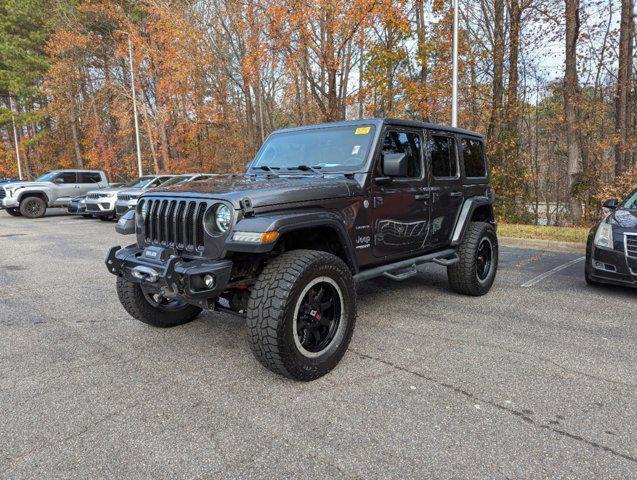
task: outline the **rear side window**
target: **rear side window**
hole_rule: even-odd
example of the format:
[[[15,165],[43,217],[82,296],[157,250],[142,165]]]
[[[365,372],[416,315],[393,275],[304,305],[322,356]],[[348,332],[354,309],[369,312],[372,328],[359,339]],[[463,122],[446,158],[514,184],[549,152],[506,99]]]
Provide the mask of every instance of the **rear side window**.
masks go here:
[[[392,154],[397,153],[402,153],[406,154],[408,164],[408,168],[406,178],[419,178],[421,175],[421,142],[420,137],[417,133],[407,132],[388,131],[385,137],[382,150],[384,154],[388,153]]]
[[[81,172],[79,175],[79,183],[99,183],[101,180],[101,176],[99,173],[89,172]]]
[[[431,159],[432,173],[435,178],[456,178],[458,175],[458,166],[456,156],[455,140],[450,137],[435,135],[429,137],[427,148]]]
[[[470,139],[462,139],[462,148],[465,171],[465,176],[473,178],[478,177],[486,177],[486,169],[484,157],[483,145],[481,141]]]
[[[60,180],[65,184],[77,183],[77,176],[75,172],[64,172],[59,174],[56,178],[56,180]]]

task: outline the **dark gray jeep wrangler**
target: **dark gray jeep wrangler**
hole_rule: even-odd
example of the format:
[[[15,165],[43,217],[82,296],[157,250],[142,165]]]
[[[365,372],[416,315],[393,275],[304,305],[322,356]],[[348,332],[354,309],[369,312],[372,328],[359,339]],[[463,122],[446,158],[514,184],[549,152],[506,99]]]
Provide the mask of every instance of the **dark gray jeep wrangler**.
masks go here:
[[[143,194],[136,209],[120,220],[119,233],[136,233],[137,243],[124,248],[112,247],[106,261],[109,271],[117,276],[117,291],[122,305],[134,318],[158,327],[171,327],[193,320],[203,309],[231,311],[246,317],[249,342],[256,358],[270,370],[298,380],[313,380],[329,372],[343,356],[352,336],[356,315],[356,282],[382,276],[401,281],[417,273],[416,265],[432,261],[447,268],[449,283],[454,291],[473,296],[487,293],[495,280],[498,258],[498,247],[487,164],[481,135],[473,132],[420,122],[389,119],[375,119],[325,124],[280,130],[270,135],[244,174],[185,183]]]

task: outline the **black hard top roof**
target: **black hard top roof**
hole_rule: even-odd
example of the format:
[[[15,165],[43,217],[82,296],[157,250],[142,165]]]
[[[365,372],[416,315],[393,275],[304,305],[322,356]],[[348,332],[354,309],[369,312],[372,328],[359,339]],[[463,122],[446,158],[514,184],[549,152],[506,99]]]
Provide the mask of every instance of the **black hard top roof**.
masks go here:
[[[482,138],[482,134],[472,131],[449,126],[414,120],[410,120],[391,118],[373,118],[369,119],[364,119],[345,121],[322,123],[288,128],[279,130],[273,133],[294,131],[311,128],[329,127],[355,125],[367,125],[372,124],[380,128],[383,124],[401,126],[406,127],[423,128],[448,132]]]

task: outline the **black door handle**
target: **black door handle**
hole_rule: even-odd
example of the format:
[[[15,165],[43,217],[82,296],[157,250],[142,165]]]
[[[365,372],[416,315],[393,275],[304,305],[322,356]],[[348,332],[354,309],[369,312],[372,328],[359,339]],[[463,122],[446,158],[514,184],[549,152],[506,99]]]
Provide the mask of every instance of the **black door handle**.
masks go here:
[[[416,194],[415,197],[416,200],[427,200],[431,198],[431,194],[429,193],[425,193],[421,194]]]
[[[462,197],[463,195],[464,194],[460,191],[453,191],[455,192],[451,192],[450,195],[452,197]]]

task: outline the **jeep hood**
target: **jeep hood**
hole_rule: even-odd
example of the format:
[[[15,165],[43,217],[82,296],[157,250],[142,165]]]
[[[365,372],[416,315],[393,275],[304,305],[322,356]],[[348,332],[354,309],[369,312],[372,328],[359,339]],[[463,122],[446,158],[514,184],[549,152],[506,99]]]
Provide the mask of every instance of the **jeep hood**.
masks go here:
[[[620,208],[616,210],[609,216],[608,221],[609,224],[622,228],[629,229],[633,229],[637,230],[637,211]]]
[[[205,180],[187,181],[171,187],[153,189],[149,194],[173,194],[177,196],[192,196],[225,199],[231,201],[236,208],[240,208],[239,202],[246,198],[250,199],[252,206],[256,208],[270,205],[323,200],[351,196],[360,189],[359,184],[353,179],[348,178],[340,174],[322,176],[308,175],[283,176],[279,177],[263,175],[233,175],[221,176]]]

